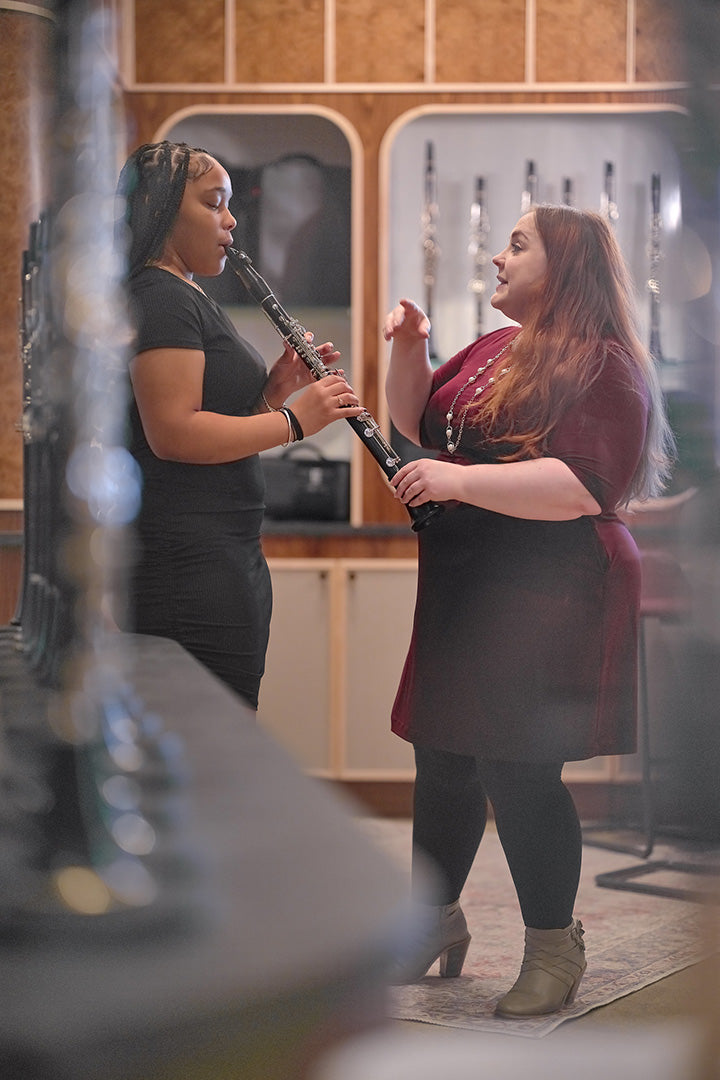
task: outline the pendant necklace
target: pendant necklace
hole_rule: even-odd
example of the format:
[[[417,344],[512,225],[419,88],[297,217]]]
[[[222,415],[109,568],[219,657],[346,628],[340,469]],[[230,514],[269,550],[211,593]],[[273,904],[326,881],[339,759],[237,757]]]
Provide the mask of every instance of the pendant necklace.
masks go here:
[[[454,454],[459,447],[463,432],[467,413],[470,407],[488,387],[494,384],[496,380],[494,376],[490,377],[486,384],[477,388],[463,408],[460,417],[457,434],[453,439],[452,421],[454,417],[455,406],[459,398],[468,386],[474,384],[481,375],[495,364],[512,345],[514,338],[502,348],[498,354],[490,359],[475,372],[460,388],[454,398],[446,415],[447,422],[446,433],[446,445],[449,453]],[[506,367],[498,371],[498,377],[506,373],[510,369]]]

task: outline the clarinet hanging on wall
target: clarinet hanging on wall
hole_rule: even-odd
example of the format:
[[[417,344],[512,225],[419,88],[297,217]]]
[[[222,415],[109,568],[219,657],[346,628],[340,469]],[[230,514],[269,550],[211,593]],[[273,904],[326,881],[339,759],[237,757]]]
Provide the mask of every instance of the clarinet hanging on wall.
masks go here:
[[[604,182],[600,202],[600,214],[611,224],[615,224],[619,217],[618,206],[616,200],[616,180],[613,162],[606,161],[604,168]]]
[[[324,363],[317,349],[307,340],[305,328],[283,308],[265,280],[255,269],[249,256],[245,252],[227,246],[228,263],[253,298],[260,306],[277,332],[297,353],[316,380],[326,377],[331,373]],[[383,436],[376,419],[366,410],[357,417],[347,417],[346,420],[372,455],[389,480],[401,469],[403,463],[400,457]],[[443,509],[442,505],[430,501],[416,507],[406,506],[415,532],[423,528]]]
[[[434,145],[432,141],[427,141],[425,148],[424,189],[424,199],[421,217],[424,297],[424,309],[431,325],[428,345],[431,362],[435,362],[437,358],[434,333],[432,328],[436,274],[440,251],[437,238],[438,200]]]
[[[653,173],[651,181],[651,211],[650,234],[648,249],[649,261],[649,278],[647,284],[650,297],[650,317],[649,350],[651,355],[656,362],[663,363],[663,357],[660,339],[660,289],[659,270],[662,257],[661,241],[662,223],[660,207],[661,181],[659,173]]]
[[[470,240],[468,250],[472,260],[472,274],[467,287],[475,298],[475,334],[478,339],[484,333],[483,322],[484,318],[483,300],[487,287],[485,276],[486,269],[489,258],[487,246],[490,224],[485,198],[485,184],[484,177],[476,177],[474,201],[471,205],[470,224]]]
[[[522,193],[521,200],[521,212],[523,215],[527,213],[537,204],[538,186],[538,177],[535,168],[535,164],[533,160],[527,160],[526,172],[525,187]]]

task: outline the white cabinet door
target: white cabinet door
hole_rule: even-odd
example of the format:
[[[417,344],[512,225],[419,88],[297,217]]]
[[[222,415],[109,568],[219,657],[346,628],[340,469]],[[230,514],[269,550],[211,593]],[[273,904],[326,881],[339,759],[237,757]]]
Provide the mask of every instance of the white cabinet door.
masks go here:
[[[333,695],[331,650],[334,577],[332,560],[270,560],[269,564],[273,583],[273,612],[265,675],[262,680],[259,702],[259,720],[305,770],[329,776],[333,768],[332,756],[331,705]]]
[[[348,560],[345,569],[346,637],[345,676],[346,698],[346,721],[342,761],[343,775],[349,779],[413,779],[414,761],[411,746],[390,732],[390,714],[410,639],[415,598],[417,574],[415,560],[359,561],[354,563]]]
[[[304,769],[318,775],[342,779],[412,779],[415,771],[411,746],[390,733],[390,712],[410,638],[416,586],[415,560],[280,559],[270,560],[274,597],[274,606],[266,668],[260,692],[259,720]]]

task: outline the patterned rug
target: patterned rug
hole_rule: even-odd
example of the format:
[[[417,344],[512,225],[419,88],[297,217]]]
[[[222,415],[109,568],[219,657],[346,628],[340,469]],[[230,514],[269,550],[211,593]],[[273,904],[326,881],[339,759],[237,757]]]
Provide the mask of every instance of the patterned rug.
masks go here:
[[[417,984],[390,989],[390,1017],[448,1027],[537,1038],[552,1032],[559,1025],[699,962],[713,951],[706,935],[708,906],[675,899],[600,888],[595,883],[595,875],[638,864],[637,857],[586,846],[583,852],[583,871],[575,912],[584,925],[588,967],[574,1003],[556,1015],[525,1020],[500,1019],[493,1014],[496,1000],[510,988],[518,974],[523,950],[524,930],[512,882],[496,833],[488,828],[462,897],[462,904],[473,940],[460,978],[440,979],[436,966]],[[409,872],[411,828],[407,820],[369,819],[361,823],[369,838]],[[653,857],[664,857],[659,846]]]

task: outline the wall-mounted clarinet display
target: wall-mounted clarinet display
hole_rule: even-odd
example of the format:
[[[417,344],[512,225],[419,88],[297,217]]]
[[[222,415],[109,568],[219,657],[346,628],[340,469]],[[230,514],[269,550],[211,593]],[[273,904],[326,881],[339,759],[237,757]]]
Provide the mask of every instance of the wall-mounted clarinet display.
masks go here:
[[[538,177],[533,160],[528,160],[526,167],[525,186],[523,190],[520,202],[521,212],[523,214],[527,213],[538,201]]]
[[[485,196],[485,177],[477,176],[475,183],[475,191],[470,213],[470,238],[468,249],[472,264],[471,276],[467,287],[475,299],[475,336],[480,337],[484,331],[484,308],[487,285],[486,275],[490,256],[487,245],[490,225]]]
[[[519,217],[536,203],[569,204],[602,212],[612,224],[639,294],[644,295],[648,278],[647,215],[652,173],[662,174],[662,191],[657,194],[662,217],[663,267],[667,276],[681,263],[682,203],[680,153],[686,119],[681,110],[619,107],[600,110],[514,110],[510,108],[417,110],[409,113],[406,124],[398,124],[382,149],[382,171],[389,180],[379,233],[387,246],[381,315],[405,295],[430,305],[434,326],[433,349],[439,358],[448,359],[476,336],[507,325],[507,319],[491,306],[492,268],[487,273],[487,294],[475,264],[468,275],[468,205],[479,216],[477,174],[468,163],[482,162],[483,245],[488,261],[504,248]],[[664,285],[662,317],[664,355],[681,356],[688,350],[681,281]],[[424,259],[418,258],[418,220],[426,223]],[[642,337],[648,341],[650,310],[643,304],[640,312]],[[469,249],[475,258],[478,235],[473,224]],[[666,363],[661,377],[675,378]],[[424,185],[417,163],[425,161]]]
[[[610,224],[614,224],[618,221],[619,213],[616,198],[616,183],[614,162],[606,161],[604,165],[604,178],[600,201],[600,212]]]
[[[429,346],[431,362],[438,358],[435,346],[435,332],[432,325],[434,314],[434,300],[437,270],[440,254],[438,242],[438,186],[434,142],[427,141],[425,147],[424,184],[424,199],[421,216],[422,238],[422,256],[424,299],[424,309],[431,323]]]
[[[650,301],[650,319],[648,344],[651,355],[659,364],[664,360],[660,338],[660,306],[661,302],[660,265],[663,257],[661,244],[662,222],[660,205],[661,187],[661,178],[659,173],[653,173],[651,179],[651,212],[648,248],[649,266],[649,277],[647,283]]]

